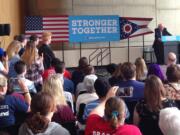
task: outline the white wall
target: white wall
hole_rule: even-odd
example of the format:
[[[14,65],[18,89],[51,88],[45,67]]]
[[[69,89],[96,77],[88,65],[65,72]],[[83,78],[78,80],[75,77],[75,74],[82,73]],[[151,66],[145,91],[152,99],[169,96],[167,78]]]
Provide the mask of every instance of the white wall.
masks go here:
[[[179,18],[180,12],[180,0],[72,0],[71,5],[73,1],[73,6],[70,10],[72,15],[116,15],[130,17],[152,17],[153,19],[149,26],[153,31],[155,27],[156,27],[158,23],[163,23],[173,35],[180,35],[180,16]],[[124,48],[112,48],[111,51],[111,58],[112,62],[116,63],[123,62],[128,60],[127,53],[127,40],[123,40],[125,41],[115,42],[111,42],[111,46],[114,47],[122,46]],[[130,61],[133,62],[137,57],[142,56],[142,37],[138,37],[130,40]],[[79,54],[79,50],[75,49],[77,50],[66,50],[65,53],[65,60],[67,67],[72,67],[77,66],[78,59],[80,58]],[[88,44],[82,43],[83,48],[92,47],[99,47],[104,46],[108,47],[108,43],[92,43]],[[152,45],[154,38],[154,34],[150,34],[150,35],[145,36],[145,45]],[[88,57],[89,55],[93,50],[91,49],[83,49],[82,52],[82,56],[84,56]],[[62,60],[62,52],[57,51],[59,52],[56,52],[57,56],[61,58]],[[103,61],[103,64],[108,64],[109,62],[109,57]],[[134,46],[140,46],[138,47],[132,47]],[[96,63],[97,62],[92,63],[95,65]],[[66,1],[67,4],[67,0],[63,0]]]

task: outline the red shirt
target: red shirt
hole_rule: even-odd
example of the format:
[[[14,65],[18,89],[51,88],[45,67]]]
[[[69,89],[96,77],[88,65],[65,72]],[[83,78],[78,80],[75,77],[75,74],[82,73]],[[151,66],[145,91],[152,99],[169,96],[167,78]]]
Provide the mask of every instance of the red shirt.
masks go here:
[[[114,129],[111,127],[109,122],[105,121],[104,118],[101,117],[95,114],[88,116],[88,118],[87,123],[85,131],[85,135],[142,135],[140,131],[136,126],[130,125],[125,125],[121,126],[116,129]]]
[[[66,77],[66,78],[71,80],[71,73],[67,70],[65,69],[64,73],[64,77]]]

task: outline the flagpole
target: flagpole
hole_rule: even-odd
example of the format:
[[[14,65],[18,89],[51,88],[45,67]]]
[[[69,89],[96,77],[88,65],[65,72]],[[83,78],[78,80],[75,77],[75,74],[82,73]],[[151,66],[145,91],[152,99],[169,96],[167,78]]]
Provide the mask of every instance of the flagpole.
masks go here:
[[[80,43],[80,59],[82,55],[82,51],[81,53],[82,49],[81,42]]]
[[[128,37],[128,63],[130,60],[130,55],[129,57],[130,50],[129,46],[130,42],[130,39]]]
[[[62,42],[62,53],[63,63],[64,61],[64,42]]]
[[[144,39],[144,35],[142,36],[143,44],[143,60],[144,58],[144,46],[145,48]]]

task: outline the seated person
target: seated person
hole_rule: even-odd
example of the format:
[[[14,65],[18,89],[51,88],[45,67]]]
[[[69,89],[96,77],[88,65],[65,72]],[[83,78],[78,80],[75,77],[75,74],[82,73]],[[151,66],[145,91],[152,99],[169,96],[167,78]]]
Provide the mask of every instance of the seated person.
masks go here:
[[[19,80],[23,81],[28,88],[30,93],[33,94],[37,93],[35,86],[33,82],[25,78],[26,71],[27,69],[25,68],[27,68],[25,63],[22,61],[18,61],[17,63],[16,61],[14,68],[17,74],[17,77],[13,78],[10,78],[10,85],[9,83],[10,89],[11,89],[18,93],[23,93],[18,83]]]
[[[170,99],[176,100],[180,100],[180,67],[177,65],[170,65],[167,69],[166,74],[168,83],[164,85],[165,89],[167,93],[167,97]]]
[[[85,135],[127,135],[141,135],[141,133],[139,129],[136,126],[132,125],[127,125],[124,123],[125,119],[126,112],[125,111],[125,104],[122,99],[121,99],[118,97],[111,97],[114,96],[117,89],[116,87],[112,87],[112,89],[108,92],[106,100],[105,100],[98,105],[90,114],[90,115],[87,120],[87,123],[85,131]]]
[[[9,133],[13,134],[17,133],[18,125],[15,125],[16,119],[15,114],[18,113],[24,113],[24,114],[30,110],[29,107],[31,101],[31,97],[30,96],[29,91],[26,86],[25,86],[23,82],[21,82],[19,83],[22,90],[22,92],[24,96],[24,100],[22,100],[19,98],[14,97],[16,96],[6,95],[7,89],[7,80],[4,76],[0,75],[0,130],[8,131]]]
[[[32,98],[31,109],[32,113],[32,117],[28,118],[24,124],[22,124],[19,130],[19,135],[23,135],[27,134],[31,135],[35,135],[39,134],[44,135],[70,135],[68,131],[60,125],[58,123],[52,122],[51,121],[53,115],[56,109],[56,105],[54,100],[52,96],[47,93],[40,92]]]
[[[124,80],[119,82],[118,85],[120,88],[125,87],[133,87],[133,93],[132,97],[125,98],[126,101],[137,101],[143,98],[144,96],[144,83],[142,82],[136,81],[136,66],[134,64],[127,62],[125,63],[123,63],[121,67],[121,72]]]
[[[72,81],[64,77],[63,74],[65,70],[65,63],[63,62],[58,63],[60,64],[55,65],[55,70],[57,75],[58,73],[61,77],[63,84],[64,90],[71,93],[73,96],[74,94],[74,85]]]
[[[180,110],[176,109],[178,108],[173,107],[171,108],[167,108],[163,109],[160,111],[159,126],[161,130],[163,133],[163,135],[179,135],[180,133]]]
[[[175,102],[167,98],[166,97],[166,93],[162,82],[158,77],[154,75],[150,75],[146,80],[144,94],[144,100],[139,101],[136,106],[134,112],[134,116],[133,120],[134,124],[138,126],[140,129],[143,135],[162,135],[162,133],[158,126],[159,114],[160,110],[167,107],[176,107],[176,106]]]
[[[82,104],[86,104],[94,100],[98,99],[98,97],[96,93],[95,94],[94,83],[96,81],[97,77],[96,75],[88,75],[86,76],[85,77],[83,82],[86,90],[86,92],[82,94],[81,94],[77,97],[76,106],[76,111],[78,115],[80,104],[84,103]]]
[[[96,91],[97,96],[98,94],[99,99],[93,101],[86,104],[84,111],[83,119],[86,120],[93,109],[95,108],[102,102],[106,99],[106,96],[108,92],[111,87],[107,80],[99,78],[99,79],[96,80],[94,84],[94,87]],[[129,112],[126,106],[126,118],[130,117],[129,116]]]
[[[155,75],[160,78],[163,83],[165,80],[165,78],[163,74],[159,65],[157,64],[150,64],[148,69],[148,73],[147,76],[151,75]]]

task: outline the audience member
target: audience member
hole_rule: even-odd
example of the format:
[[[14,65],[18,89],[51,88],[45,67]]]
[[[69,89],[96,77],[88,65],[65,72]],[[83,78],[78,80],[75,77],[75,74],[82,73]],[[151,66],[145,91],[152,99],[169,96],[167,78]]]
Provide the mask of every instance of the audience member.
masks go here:
[[[124,124],[126,112],[125,111],[125,104],[122,99],[121,99],[118,97],[111,97],[115,95],[116,88],[114,87],[108,92],[107,96],[108,95],[107,99],[102,102],[91,112],[89,117],[88,118],[86,127],[85,131],[85,135],[106,135],[110,134],[123,135],[141,135],[141,133],[139,129],[135,126],[131,125],[128,125]],[[109,96],[110,98],[108,99]]]
[[[145,62],[143,58],[139,57],[140,58],[137,58],[135,62],[136,68],[136,80],[141,81],[145,81],[145,80],[147,76],[147,67]]]
[[[144,100],[140,101],[136,106],[134,112],[134,124],[138,126],[139,126],[140,129],[143,135],[162,135],[162,133],[159,128],[158,123],[159,115],[159,111],[163,108],[176,106],[174,102],[173,101],[166,98],[165,89],[164,89],[162,81],[156,76],[154,75],[150,75],[146,80],[145,85],[144,96]]]
[[[68,100],[71,104],[71,107],[73,107],[72,100],[72,96],[68,99],[66,99],[64,89],[63,91],[63,87],[60,79],[58,75],[53,75],[49,77],[50,78],[44,81],[46,82],[44,82],[42,91],[45,92],[46,92],[53,96],[54,100],[55,100],[56,106],[57,111],[55,113],[53,117],[53,120],[57,122],[62,124],[70,121],[74,121],[75,119],[72,111],[70,107],[68,106],[67,102]]]
[[[124,80],[119,82],[119,87],[133,87],[133,96],[131,97],[125,98],[125,100],[130,101],[138,101],[138,100],[143,98],[144,96],[144,83],[142,82],[136,81],[136,66],[134,64],[127,62],[126,62],[122,64],[121,68],[121,72]]]
[[[43,63],[43,57],[38,55],[38,53],[36,47],[35,42],[29,41],[26,46],[26,48],[22,56],[21,57],[22,61],[24,61],[26,63],[27,67],[26,78],[34,82],[35,88],[36,86],[37,91],[40,91],[41,90],[43,81],[42,77],[41,73],[42,74],[44,70]]]
[[[38,35],[34,34],[35,35],[31,35],[29,38],[29,41],[34,43],[34,44],[36,48],[39,44],[39,39]]]
[[[55,65],[55,70],[57,74],[59,74],[62,81],[63,87],[65,91],[69,92],[74,96],[75,91],[74,90],[74,85],[72,81],[64,77],[63,74],[65,70],[65,63],[63,62],[58,63],[60,64]]]
[[[94,100],[97,100],[98,98],[97,94],[95,93],[94,82],[96,81],[97,77],[96,75],[89,75],[85,76],[85,77],[83,81],[84,85],[84,86],[86,90],[86,92],[81,94],[77,97],[76,106],[76,111],[78,115],[79,109],[80,104],[86,104]]]
[[[15,71],[17,74],[18,75],[14,78],[10,78],[9,85],[10,89],[12,89],[14,91],[18,93],[22,93],[22,89],[19,87],[19,83],[17,82],[22,81],[23,81],[28,88],[30,93],[33,94],[37,93],[35,86],[33,82],[25,78],[26,71],[27,69],[26,65],[23,61],[19,61],[15,63],[14,67]]]
[[[166,85],[165,83],[165,88],[167,93],[167,97],[174,100],[180,100],[180,67],[177,65],[171,65],[169,66],[168,67],[166,73],[168,83]]]
[[[31,135],[35,135],[39,134],[44,135],[70,135],[68,131],[60,125],[54,122],[51,122],[52,117],[55,111],[56,105],[56,104],[53,97],[47,93],[39,93],[33,97],[31,105],[32,117],[28,118],[24,124],[23,123],[19,130],[19,135],[24,135],[26,134]]]
[[[9,45],[6,51],[7,54],[9,59],[9,71],[8,76],[9,78],[14,77],[18,76],[17,75],[17,74],[14,69],[14,66],[16,62],[20,60],[20,58],[19,54],[18,54],[21,48],[21,42],[17,41],[12,41]]]
[[[89,65],[88,63],[88,59],[85,57],[81,57],[79,60],[79,64],[77,68],[72,74],[72,80],[74,84],[76,90],[76,88],[77,84],[83,81],[85,75],[84,72],[85,68]]]
[[[43,60],[44,68],[46,69],[50,68],[52,60],[55,56],[53,52],[50,47],[51,40],[52,34],[53,33],[48,32],[44,32],[42,35],[42,44],[39,48],[38,52],[40,56],[43,56]]]
[[[29,111],[29,107],[31,100],[31,99],[28,88],[25,86],[23,82],[19,82],[21,88],[24,96],[25,101],[24,101],[20,99],[10,95],[6,95],[7,91],[7,80],[4,76],[0,75],[0,131],[6,131],[10,133],[12,135],[16,135],[18,131],[17,132],[18,128],[19,125],[15,125],[16,119],[15,114],[19,113],[17,112],[25,113]]]
[[[8,57],[6,54],[6,53],[3,48],[0,48],[0,74],[2,74],[6,76],[7,75],[8,75],[9,70]]]
[[[18,36],[17,39],[20,43],[21,41],[21,48],[19,52],[19,56],[20,56],[24,53],[27,42],[27,39],[25,35],[22,34]]]
[[[163,135],[179,135],[180,133],[180,127],[179,129],[180,123],[180,112],[177,108],[173,107],[171,108],[167,108],[163,109],[160,111],[159,126],[161,130],[163,133]]]
[[[85,85],[84,87],[84,82],[79,82],[76,88],[75,95],[76,93],[76,97],[78,97],[78,95],[87,91]],[[94,76],[95,70],[94,72],[94,67],[90,65],[88,65],[84,70],[84,77],[88,76],[86,75],[90,75]]]
[[[155,75],[160,78],[163,83],[165,80],[164,76],[159,65],[157,64],[150,64],[148,70],[148,75],[147,76],[151,75]]]

